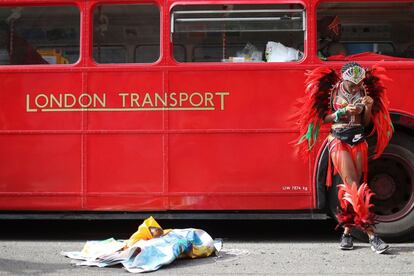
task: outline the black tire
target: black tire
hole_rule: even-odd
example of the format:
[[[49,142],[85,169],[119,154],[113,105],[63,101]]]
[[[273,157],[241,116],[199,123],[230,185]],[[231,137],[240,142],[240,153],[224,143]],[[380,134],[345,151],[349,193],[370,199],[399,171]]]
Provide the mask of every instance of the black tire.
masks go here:
[[[377,216],[378,223],[375,228],[376,233],[386,241],[395,242],[400,242],[409,240],[414,237],[414,138],[403,132],[396,132],[389,144],[380,158],[373,160],[371,154],[369,162],[369,172],[368,183],[371,188],[376,194],[371,200],[375,205],[372,210]],[[328,192],[328,206],[331,213],[335,214],[338,203],[336,185],[342,182],[341,178],[338,175],[333,177],[333,186]],[[352,233],[356,238],[367,241],[366,235],[361,231],[354,229]],[[373,152],[375,141],[369,139],[369,151]]]

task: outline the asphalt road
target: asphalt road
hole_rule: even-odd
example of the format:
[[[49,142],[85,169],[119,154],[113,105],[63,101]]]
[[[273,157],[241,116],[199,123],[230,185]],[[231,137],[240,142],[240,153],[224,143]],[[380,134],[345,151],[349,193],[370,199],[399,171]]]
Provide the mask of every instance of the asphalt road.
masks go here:
[[[219,256],[201,259],[187,260],[178,260],[172,264],[155,272],[150,275],[284,275],[289,274],[314,275],[414,275],[414,242],[394,244],[387,255],[374,254],[366,243],[356,241],[354,251],[342,251],[338,249],[338,238],[340,233],[334,231],[335,223],[331,221],[170,221],[158,221],[165,228],[179,228],[194,227],[204,229],[214,238],[223,238],[224,247]],[[129,275],[121,266],[108,268],[78,267],[71,264],[70,260],[60,255],[61,251],[79,251],[86,240],[97,240],[111,237],[124,239],[134,232],[140,223],[139,221],[0,221],[0,275]]]

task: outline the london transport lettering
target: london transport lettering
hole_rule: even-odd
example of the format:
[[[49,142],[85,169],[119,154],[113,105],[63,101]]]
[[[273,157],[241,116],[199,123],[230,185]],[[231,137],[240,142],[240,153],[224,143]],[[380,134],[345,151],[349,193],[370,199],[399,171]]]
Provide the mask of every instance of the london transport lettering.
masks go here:
[[[116,94],[115,99],[111,98],[112,102],[108,101],[107,93],[83,93],[79,94],[67,93],[50,93],[26,94],[26,112],[75,112],[79,111],[102,112],[108,112],[143,111],[180,110],[206,111],[225,110],[225,97],[231,94],[228,92],[206,92],[202,93],[198,92],[144,93],[120,92]]]

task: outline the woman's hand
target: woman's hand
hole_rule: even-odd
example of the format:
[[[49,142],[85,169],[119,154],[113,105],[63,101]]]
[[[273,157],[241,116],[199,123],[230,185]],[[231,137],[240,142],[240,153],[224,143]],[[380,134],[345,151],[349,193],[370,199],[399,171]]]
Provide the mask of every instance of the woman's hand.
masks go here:
[[[369,96],[365,96],[365,98],[364,96],[361,102],[363,104],[369,109],[372,107],[373,103],[373,99]]]
[[[363,110],[354,105],[350,104],[346,106],[346,114],[349,116],[357,115],[361,113],[362,111]]]
[[[365,105],[365,109],[363,119],[365,127],[366,126],[368,126],[371,122],[371,114],[372,106],[374,101],[373,100],[370,96],[366,96],[362,99],[361,103]]]

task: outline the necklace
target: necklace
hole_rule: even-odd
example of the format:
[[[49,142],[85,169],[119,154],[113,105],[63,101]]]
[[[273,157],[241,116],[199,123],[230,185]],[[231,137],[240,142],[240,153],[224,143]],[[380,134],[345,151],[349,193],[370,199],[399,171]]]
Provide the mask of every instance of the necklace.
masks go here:
[[[360,94],[358,93],[352,94],[346,91],[343,87],[343,83],[341,83],[340,88],[340,90],[342,94],[346,99],[348,103],[353,103],[354,98],[358,95]]]

